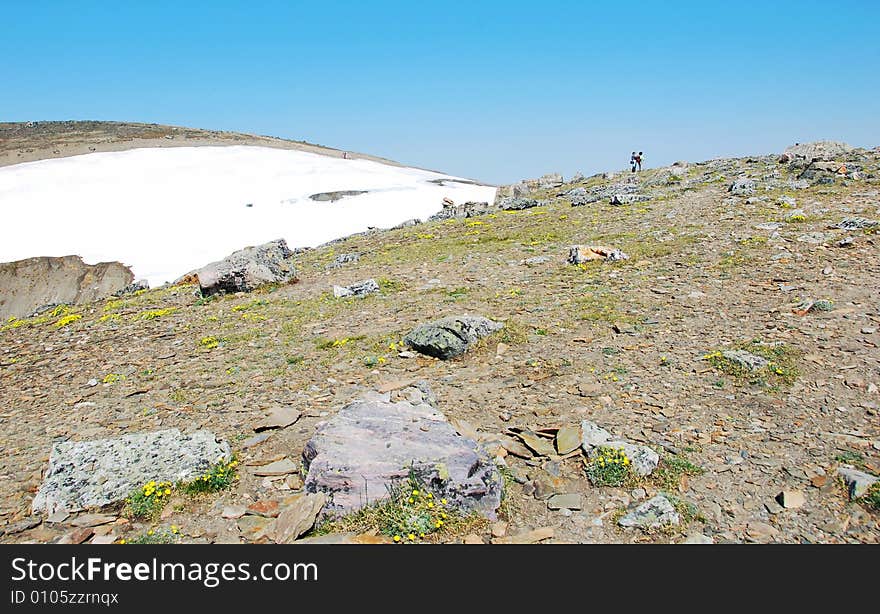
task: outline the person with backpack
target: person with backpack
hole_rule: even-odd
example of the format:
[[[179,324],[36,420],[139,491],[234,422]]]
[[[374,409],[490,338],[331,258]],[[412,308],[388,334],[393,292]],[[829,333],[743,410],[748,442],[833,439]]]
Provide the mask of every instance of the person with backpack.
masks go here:
[[[635,157],[635,161],[637,165],[639,171],[643,170],[642,169],[642,160],[643,152],[640,151]]]
[[[634,150],[631,155],[630,164],[632,173],[635,173],[637,164],[636,161],[636,153]]]

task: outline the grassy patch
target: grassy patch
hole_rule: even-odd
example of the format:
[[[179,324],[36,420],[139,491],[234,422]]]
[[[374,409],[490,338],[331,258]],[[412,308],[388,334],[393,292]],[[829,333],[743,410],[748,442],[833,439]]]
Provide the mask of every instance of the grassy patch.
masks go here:
[[[221,459],[215,464],[205,473],[201,476],[191,481],[180,484],[179,487],[184,493],[192,495],[198,494],[218,492],[230,488],[237,478],[237,468],[238,462],[234,455],[229,461]]]
[[[683,477],[688,476],[695,476],[704,473],[703,469],[681,456],[667,456],[662,458],[658,466],[648,479],[660,489],[669,492],[673,492],[678,491]]]
[[[126,500],[123,514],[131,518],[149,520],[155,519],[160,515],[173,491],[173,484],[168,481],[150,481],[132,493]]]
[[[751,384],[772,387],[777,387],[781,385],[792,385],[800,374],[798,364],[800,352],[782,343],[769,344],[757,339],[736,346],[732,349],[744,351],[767,360],[767,364],[763,368],[753,369],[730,358],[725,356],[721,350],[711,352],[703,356],[715,370],[728,375],[741,382],[745,381]]]
[[[348,532],[364,533],[374,531],[392,538],[397,543],[437,542],[450,541],[456,537],[484,530],[488,521],[475,512],[468,512],[458,508],[437,493],[432,492],[411,472],[408,478],[390,486],[388,498],[373,503],[341,518],[325,522],[317,529],[315,533]]]
[[[871,486],[866,494],[858,500],[875,511],[880,511],[880,481]]]
[[[592,458],[584,461],[585,465],[585,471],[592,485],[597,487],[606,486],[619,487],[634,483],[635,479],[630,460],[622,449],[618,449],[602,446]]]

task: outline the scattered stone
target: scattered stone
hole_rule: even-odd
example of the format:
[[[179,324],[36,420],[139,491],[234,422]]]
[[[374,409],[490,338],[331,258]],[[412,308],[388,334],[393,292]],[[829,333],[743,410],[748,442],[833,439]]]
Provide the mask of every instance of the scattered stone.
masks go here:
[[[670,501],[664,495],[658,495],[639,506],[619,519],[618,524],[624,527],[637,527],[643,529],[657,529],[666,526],[680,524],[680,516]]]
[[[90,527],[86,527],[75,530],[68,533],[63,536],[58,540],[57,544],[81,544],[91,538],[95,533],[94,529]]]
[[[576,426],[563,426],[558,431],[555,438],[556,450],[560,455],[568,454],[580,447],[582,438],[580,428]]]
[[[777,495],[776,500],[784,509],[796,509],[802,507],[806,502],[804,493],[800,491],[784,490]]]
[[[34,528],[40,525],[43,519],[40,516],[33,515],[22,520],[9,524],[2,528],[2,534],[9,535],[20,533]]]
[[[34,512],[52,513],[60,509],[84,509],[101,507],[123,500],[135,489],[152,480],[178,482],[192,479],[202,474],[220,459],[229,460],[231,456],[230,446],[210,432],[203,430],[185,435],[175,428],[159,431],[84,442],[59,442],[53,446],[45,478],[34,499],[32,506]]]
[[[490,530],[492,537],[497,538],[506,537],[509,525],[506,521],[497,521],[491,525]]]
[[[113,515],[103,514],[85,514],[75,518],[69,523],[75,527],[94,527],[111,523],[116,521],[117,517]]]
[[[69,513],[63,509],[59,509],[53,513],[48,516],[45,521],[48,523],[61,523],[65,521],[69,517]]]
[[[644,202],[650,200],[649,196],[641,194],[632,194],[617,193],[610,195],[609,204],[613,206],[620,206],[637,203],[638,202]]]
[[[343,254],[338,254],[330,265],[328,265],[328,268],[338,268],[343,266],[347,264],[354,264],[359,262],[359,253],[341,253]]]
[[[282,238],[262,245],[247,247],[231,254],[222,260],[211,263],[183,277],[195,276],[198,280],[202,294],[206,296],[220,293],[249,292],[263,285],[271,283],[287,283],[296,280],[296,273],[291,259],[293,253]]]
[[[334,533],[301,539],[291,542],[296,545],[319,544],[346,544],[350,545],[357,544],[367,545],[380,544],[389,544],[394,543],[390,537],[383,535],[375,535],[371,533],[357,534],[348,532],[346,533]]]
[[[484,545],[482,538],[477,535],[469,534],[463,540],[463,544],[480,545]]]
[[[474,510],[493,520],[500,502],[503,482],[488,452],[479,444],[458,434],[439,410],[426,401],[434,399],[427,384],[423,383],[423,400],[419,404],[408,401],[391,402],[389,393],[355,401],[347,405],[335,416],[321,425],[305,447],[303,458],[308,468],[304,486],[309,493],[325,492],[330,499],[324,512],[328,514],[345,514],[375,501],[387,498],[389,488],[395,483],[406,479],[412,472],[452,505],[468,510]]]
[[[537,454],[541,456],[552,456],[556,454],[556,449],[551,441],[536,434],[530,431],[522,431],[516,435],[522,440],[525,445]]]
[[[444,360],[458,356],[469,350],[480,339],[503,328],[503,324],[478,316],[463,315],[444,318],[430,323],[419,325],[404,338],[404,342],[413,349],[423,354]]]
[[[240,446],[242,450],[245,450],[255,446],[269,439],[271,435],[268,433],[262,433],[251,437],[242,442],[241,446]]]
[[[222,518],[227,519],[236,519],[240,518],[245,515],[248,509],[245,505],[231,505],[223,508],[221,515]]]
[[[851,501],[864,496],[872,485],[880,481],[880,478],[859,470],[844,467],[840,467],[837,472],[843,479],[846,485]]]
[[[748,524],[746,533],[751,538],[755,540],[766,540],[775,538],[779,533],[778,529],[764,522],[752,522]]]
[[[596,246],[574,245],[569,248],[568,263],[577,265],[592,261],[603,261],[610,262],[622,260],[626,260],[630,257],[620,250],[601,246]]]
[[[798,236],[796,240],[799,242],[807,243],[816,245],[820,245],[824,243],[826,239],[825,233],[820,232],[811,232]]]
[[[89,544],[94,545],[107,545],[115,543],[118,537],[115,533],[109,533],[105,535],[95,535]]]
[[[275,523],[275,519],[252,515],[246,515],[237,520],[237,524],[242,536],[251,541],[256,542],[267,539],[274,528]]]
[[[272,500],[261,500],[253,503],[245,508],[248,514],[256,515],[271,518],[278,516],[279,512],[279,502]]]
[[[851,231],[852,230],[860,230],[871,229],[880,226],[880,221],[857,217],[849,217],[844,219],[832,227],[834,228]]]
[[[573,493],[575,494],[556,494],[550,497],[547,501],[547,505],[550,510],[557,510],[561,509],[578,510],[582,509],[582,498],[580,494]]]
[[[274,542],[279,544],[290,543],[314,526],[316,520],[327,500],[325,493],[309,494],[302,494],[291,497],[277,518],[273,532],[271,536]]]
[[[640,476],[650,475],[659,464],[659,455],[653,450],[646,446],[634,444],[625,440],[617,439],[607,431],[591,421],[583,421],[581,425],[582,435],[582,447],[589,459],[598,454],[599,447],[607,447],[617,449],[622,449],[630,460],[633,471]]]
[[[713,544],[714,540],[710,537],[698,532],[695,532],[688,535],[686,539],[681,543],[685,544]]]
[[[846,143],[831,141],[819,141],[816,142],[797,144],[786,149],[783,155],[787,161],[792,161],[799,158],[808,162],[834,160],[851,152],[854,148]]]
[[[282,476],[299,472],[299,467],[291,460],[287,458],[284,458],[256,468],[253,472],[255,476],[263,477],[264,476]]]
[[[377,282],[373,279],[367,279],[348,286],[333,286],[333,293],[335,298],[354,297],[361,298],[371,294],[379,292],[380,288]]]
[[[254,427],[255,432],[260,432],[273,429],[283,429],[295,423],[301,416],[300,412],[292,408],[286,407],[272,409],[269,414],[261,423]]]
[[[490,541],[494,544],[531,544],[553,538],[555,534],[553,527],[545,527],[510,536],[497,538],[494,538]]]
[[[284,484],[291,490],[301,490],[304,485],[302,478],[297,474],[292,474],[285,477]]]
[[[536,207],[542,204],[540,201],[534,199],[524,198],[516,198],[502,203],[502,209],[512,211],[523,210]]]
[[[775,499],[771,499],[764,503],[765,508],[770,515],[775,515],[781,513],[785,508]]]
[[[728,189],[728,192],[735,196],[750,196],[756,193],[756,182],[751,179],[738,179],[731,184]]]

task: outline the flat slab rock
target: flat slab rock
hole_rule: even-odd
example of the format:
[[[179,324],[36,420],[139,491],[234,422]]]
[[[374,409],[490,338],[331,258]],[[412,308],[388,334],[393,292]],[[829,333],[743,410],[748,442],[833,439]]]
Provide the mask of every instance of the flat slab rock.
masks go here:
[[[217,439],[213,433],[204,430],[184,435],[176,428],[148,433],[125,435],[121,437],[82,442],[57,442],[51,452],[47,472],[32,504],[33,511],[50,514],[63,509],[69,510],[97,508],[124,500],[132,491],[150,480],[163,481],[175,481],[188,480],[202,474],[220,459],[228,460],[232,456],[229,443]]]
[[[470,349],[479,339],[503,328],[503,324],[478,316],[463,315],[449,317],[417,326],[403,339],[407,345],[418,352],[430,356],[442,359],[448,359],[461,355]]]
[[[321,425],[304,449],[303,458],[309,470],[304,483],[306,491],[327,493],[329,500],[324,509],[324,515],[337,516],[347,514],[375,501],[387,498],[391,486],[406,479],[411,471],[429,488],[452,505],[476,511],[493,520],[501,501],[502,479],[489,454],[480,444],[459,434],[436,407],[429,403],[433,398],[426,384],[420,383],[399,395],[408,401],[391,402],[391,393],[373,395],[346,405],[335,417]],[[413,390],[421,394],[421,399],[413,399]]]

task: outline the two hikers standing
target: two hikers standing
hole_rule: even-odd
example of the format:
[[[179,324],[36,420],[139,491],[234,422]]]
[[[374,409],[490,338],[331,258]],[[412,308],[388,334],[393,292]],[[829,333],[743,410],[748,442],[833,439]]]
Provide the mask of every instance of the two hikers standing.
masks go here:
[[[638,154],[633,150],[630,161],[631,168],[631,172],[635,173],[637,170],[642,171],[642,160],[643,152],[638,152]]]

